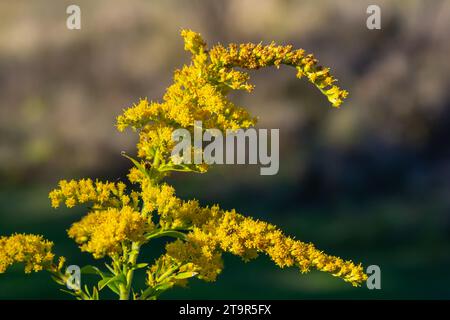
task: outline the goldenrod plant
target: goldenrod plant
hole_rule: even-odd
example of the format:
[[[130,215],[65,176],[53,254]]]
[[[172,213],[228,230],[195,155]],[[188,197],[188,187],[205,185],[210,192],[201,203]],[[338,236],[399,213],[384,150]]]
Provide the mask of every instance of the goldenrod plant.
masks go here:
[[[185,49],[192,54],[191,63],[175,71],[173,84],[167,89],[162,102],[151,102],[144,98],[117,117],[117,129],[123,131],[129,127],[139,134],[136,159],[124,154],[133,164],[128,175],[128,186],[123,182],[102,182],[89,179],[60,181],[57,189],[50,192],[51,205],[57,209],[62,203],[69,208],[79,205],[86,205],[89,213],[69,228],[68,235],[78,244],[81,251],[91,253],[94,259],[106,259],[105,269],[89,265],[80,269],[82,274],[89,273],[98,275],[100,281],[91,288],[85,285],[66,290],[78,299],[99,299],[101,290],[110,289],[122,300],[131,299],[145,300],[158,298],[163,292],[175,286],[185,286],[193,277],[214,282],[223,269],[222,253],[229,253],[240,256],[245,262],[255,258],[260,254],[266,254],[280,268],[296,266],[302,274],[314,269],[330,273],[355,286],[364,282],[367,277],[361,265],[325,253],[315,248],[314,244],[302,242],[286,235],[274,225],[238,213],[234,210],[223,210],[217,205],[202,207],[196,199],[186,201],[176,197],[174,188],[163,181],[172,172],[207,172],[208,164],[192,164],[175,161],[171,154],[174,144],[172,133],[181,127],[192,132],[195,121],[202,121],[204,128],[235,129],[254,127],[256,120],[245,109],[232,103],[226,96],[233,90],[253,91],[246,70],[285,65],[296,68],[298,78],[306,78],[325,95],[332,106],[339,107],[348,93],[335,85],[336,81],[328,69],[320,66],[314,56],[288,46],[253,44],[215,45],[209,50],[199,33],[182,29]],[[52,250],[53,243],[39,235],[14,234],[0,238],[0,273],[5,272],[12,264],[21,263],[25,264],[25,273],[47,271],[55,281],[65,287],[70,276],[65,270],[65,257],[56,258]],[[161,237],[168,238],[164,253],[154,261],[141,261],[139,256],[141,248],[152,244],[152,240]],[[146,284],[133,284],[134,273],[146,270]]]

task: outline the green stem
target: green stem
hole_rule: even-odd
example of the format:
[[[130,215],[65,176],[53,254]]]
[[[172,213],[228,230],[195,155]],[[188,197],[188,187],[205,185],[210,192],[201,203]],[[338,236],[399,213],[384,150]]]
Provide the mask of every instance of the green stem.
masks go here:
[[[129,293],[125,285],[124,284],[120,284],[119,287],[120,294],[119,299],[122,300],[128,300],[129,298]]]
[[[159,149],[157,149],[155,153],[155,155],[153,161],[153,167],[157,169],[159,167],[160,161],[160,156]]]
[[[132,242],[131,250],[128,255],[126,261],[123,266],[122,271],[126,278],[126,284],[119,284],[119,300],[128,300],[130,296],[130,292],[132,288],[132,285],[134,274],[136,264],[139,254],[141,243],[137,242]],[[160,157],[159,150],[157,149],[154,156],[153,165],[154,168],[158,168],[160,164]],[[146,212],[145,208],[146,207],[142,208],[142,212]],[[150,179],[157,179],[154,177],[150,177]]]
[[[128,300],[130,295],[134,274],[134,268],[136,264],[139,253],[140,247],[140,243],[136,242],[132,243],[131,251],[128,256],[127,262],[124,266],[122,271],[126,278],[126,284],[119,284],[119,294],[120,292],[119,299],[122,300]]]

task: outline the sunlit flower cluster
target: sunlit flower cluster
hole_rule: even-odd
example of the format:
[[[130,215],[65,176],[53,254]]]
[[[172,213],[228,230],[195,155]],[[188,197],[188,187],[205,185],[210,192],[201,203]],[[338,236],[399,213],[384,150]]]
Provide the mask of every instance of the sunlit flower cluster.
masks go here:
[[[60,181],[58,187],[49,193],[52,207],[58,208],[62,204],[69,208],[84,204],[89,212],[69,228],[68,234],[79,246],[81,250],[92,254],[95,259],[108,258],[107,271],[88,264],[83,271],[98,275],[102,279],[90,291],[86,286],[69,292],[79,299],[99,299],[99,290],[108,287],[122,299],[155,299],[164,291],[176,285],[185,285],[189,279],[195,277],[207,281],[214,281],[223,269],[222,253],[231,253],[247,261],[255,258],[260,254],[265,254],[279,267],[296,267],[303,273],[314,269],[327,272],[356,286],[367,279],[362,266],[322,252],[310,243],[304,243],[286,235],[274,225],[230,211],[223,210],[217,205],[202,207],[197,200],[182,200],[175,195],[175,189],[161,180],[172,171],[194,172],[206,172],[206,164],[181,164],[173,161],[171,154],[174,144],[171,133],[176,129],[183,128],[193,132],[194,121],[202,121],[203,128],[242,129],[255,125],[256,119],[244,109],[232,103],[227,96],[231,90],[252,90],[247,71],[272,66],[288,65],[297,68],[297,77],[305,77],[325,95],[334,107],[338,107],[348,93],[334,84],[336,80],[330,74],[329,69],[319,66],[315,58],[289,46],[253,44],[231,44],[227,46],[217,45],[208,50],[200,34],[187,30],[182,30],[185,48],[192,53],[191,63],[175,71],[174,82],[167,90],[161,103],[142,99],[117,118],[117,128],[122,131],[129,126],[140,133],[137,148],[139,161],[123,153],[135,165],[129,170],[128,179],[134,189],[130,191],[124,182],[104,182],[88,179]],[[65,263],[62,257],[54,265],[53,243],[37,235],[14,234],[8,237],[0,237],[0,274],[15,263],[24,263],[26,272],[48,270],[58,284],[65,285],[70,276],[60,271]],[[173,238],[165,246],[166,251],[152,263],[138,261],[141,247],[161,237]],[[147,288],[139,293],[132,286],[134,272],[144,268],[147,274]]]
[[[305,55],[305,51],[302,49],[293,50],[292,45],[280,46],[273,42],[269,45],[255,44],[251,43],[236,45],[238,44],[231,44],[225,47],[219,44],[213,47],[210,52],[209,56],[213,66],[222,74],[226,74],[227,71],[234,67],[239,67],[245,69],[257,69],[270,66],[288,65],[297,68],[297,78],[307,77],[309,81],[315,85],[328,99],[334,107],[339,107],[347,96],[348,92],[333,84],[337,81],[330,73],[330,69],[318,65],[318,60],[311,54]],[[244,83],[247,78],[239,73],[233,76],[228,74],[220,79],[228,79],[229,86],[233,89],[245,89],[249,91],[254,87],[246,83]],[[231,69],[231,72],[238,72]]]
[[[9,266],[11,266],[16,263],[20,263],[24,264],[24,269],[27,274],[33,271],[49,270],[57,268],[61,268],[64,262],[64,258],[61,257],[57,266],[52,265],[55,256],[52,252],[53,243],[44,239],[41,235],[25,234],[15,234],[8,237],[4,236],[0,237],[0,273],[5,272]]]
[[[330,70],[319,65],[313,54],[306,55],[303,49],[294,50],[290,45],[280,46],[273,43],[266,45],[249,43],[245,44],[231,44],[226,47],[219,44],[208,50],[204,41],[200,35],[190,30],[184,30],[180,33],[184,39],[186,50],[192,53],[192,62],[175,71],[173,84],[167,88],[162,102],[150,102],[146,99],[141,99],[138,103],[127,109],[117,118],[117,127],[121,131],[130,126],[134,129],[139,129],[138,156],[148,161],[152,161],[156,158],[164,163],[171,163],[169,156],[173,146],[171,134],[174,129],[181,128],[192,130],[194,121],[202,121],[204,128],[234,129],[247,128],[254,125],[257,121],[244,108],[237,106],[228,99],[227,95],[232,90],[242,90],[251,91],[254,87],[248,82],[249,74],[243,70],[250,70],[273,66],[285,65],[297,68],[297,78],[305,77],[319,89],[335,107],[339,106],[347,95],[346,91],[335,85],[336,79],[330,74]],[[197,171],[205,171],[207,167],[203,166]]]
[[[76,241],[80,246],[81,250],[92,253],[95,258],[101,258],[106,255],[113,256],[121,254],[123,249],[124,244],[133,242],[144,241],[146,232],[151,231],[154,227],[153,223],[138,212],[134,211],[131,207],[125,206],[121,209],[111,208],[105,211],[95,211],[88,214],[78,222],[74,223],[68,231],[68,235]]]
[[[196,200],[183,201],[175,196],[175,189],[171,186],[167,184],[157,185],[151,183],[151,182],[147,180],[142,183],[142,197],[144,205],[144,212],[156,212],[159,218],[159,225],[165,229],[186,229],[196,225],[202,225],[212,217],[211,210],[208,208],[202,208]]]
[[[185,242],[180,240],[175,241],[166,245],[167,255],[171,257],[176,261],[184,264],[191,263],[192,271],[196,272],[196,277],[205,281],[211,282],[216,280],[218,274],[222,271],[223,267],[222,253],[214,248],[211,244],[204,242],[210,240],[206,237],[202,239],[189,236],[189,240]]]
[[[305,243],[286,236],[275,226],[265,222],[256,220],[239,214],[234,211],[223,211],[218,206],[206,207],[200,207],[197,201],[191,201],[185,202],[175,197],[173,188],[164,184],[161,188],[152,188],[149,194],[151,200],[161,217],[161,225],[170,228],[183,228],[193,230],[187,234],[187,241],[178,240],[167,245],[167,254],[181,263],[193,262],[196,271],[202,279],[212,281],[222,269],[221,252],[228,252],[241,257],[246,261],[257,257],[259,253],[265,253],[280,267],[297,266],[302,273],[315,269],[333,274],[355,285],[361,284],[367,277],[361,265],[356,265],[352,262],[328,255],[317,249],[310,243]],[[166,226],[167,216],[171,218]]]
[[[219,250],[240,256],[246,261],[257,257],[259,253],[266,253],[280,268],[295,266],[299,268],[302,273],[315,269],[331,273],[356,286],[368,279],[361,265],[356,265],[350,261],[345,261],[340,258],[328,255],[317,249],[310,243],[305,243],[284,235],[276,226],[241,215],[233,211],[220,211],[221,215],[215,214],[216,218],[209,221],[201,227],[195,228],[193,232],[188,235],[189,242],[197,243],[202,248],[201,252],[210,256],[212,252]]]
[[[345,261],[340,258],[328,255],[317,249],[310,243],[305,243],[284,235],[278,228],[271,224],[238,214],[234,210],[230,211],[221,210],[217,205],[210,207],[201,207],[197,200],[184,201],[176,197],[174,188],[166,184],[156,185],[147,181],[142,183],[142,196],[145,210],[149,212],[155,212],[159,218],[159,225],[164,229],[177,229],[192,230],[187,235],[187,241],[178,240],[167,245],[167,254],[181,264],[193,263],[194,269],[202,279],[211,281],[215,279],[222,269],[221,252],[228,252],[249,260],[257,257],[259,253],[265,253],[280,267],[297,266],[302,273],[315,269],[333,274],[355,285],[361,284],[367,277],[361,265],[357,265],[350,261]]]
[[[137,193],[132,191],[129,195],[125,193],[126,185],[121,182],[116,183],[108,182],[102,182],[98,181],[94,182],[90,179],[82,179],[78,181],[74,180],[69,181],[61,180],[58,188],[50,192],[49,197],[51,200],[52,207],[58,208],[62,202],[69,208],[73,207],[78,204],[83,204],[88,203],[92,204],[93,208],[120,207],[132,203],[135,207],[137,204]]]

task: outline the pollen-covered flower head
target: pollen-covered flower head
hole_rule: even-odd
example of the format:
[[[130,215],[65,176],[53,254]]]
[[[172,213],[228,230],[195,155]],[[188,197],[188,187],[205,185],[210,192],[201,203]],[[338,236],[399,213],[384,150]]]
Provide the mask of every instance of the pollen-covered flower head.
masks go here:
[[[101,258],[107,255],[112,256],[122,253],[123,248],[122,245],[126,243],[130,243],[134,241],[141,241],[145,240],[144,234],[154,228],[154,224],[138,212],[134,211],[131,207],[126,206],[120,209],[112,208],[92,212],[85,216],[78,222],[74,223],[68,231],[69,237],[74,239],[80,246],[81,250],[92,253],[95,258]]]
[[[154,161],[165,164],[171,162],[170,155],[173,145],[171,134],[175,129],[182,128],[193,131],[194,121],[202,121],[204,129],[217,128],[223,131],[227,129],[235,130],[247,128],[256,124],[256,118],[249,114],[245,108],[236,105],[228,99],[227,95],[233,90],[239,90],[252,91],[253,87],[248,81],[250,75],[245,71],[273,66],[287,65],[296,68],[298,78],[305,77],[325,95],[333,106],[338,107],[347,95],[346,91],[341,89],[334,84],[336,80],[330,73],[329,69],[318,65],[318,61],[311,54],[306,55],[303,49],[294,50],[290,45],[283,46],[273,43],[266,45],[249,43],[243,44],[230,44],[226,47],[219,44],[208,50],[205,42],[199,33],[188,30],[182,30],[181,34],[185,43],[185,49],[192,54],[191,63],[175,71],[172,85],[168,87],[161,102],[155,102],[142,99],[136,104],[126,110],[117,118],[117,127],[122,132],[127,126],[139,131],[138,156],[146,161]],[[191,169],[202,172],[206,170],[206,166],[193,165]]]
[[[33,271],[50,270],[56,268],[53,264],[53,261],[55,256],[52,252],[53,242],[46,240],[41,235],[25,234],[15,234],[10,236],[4,236],[0,237],[0,273],[5,272],[8,267],[16,263],[23,263],[25,267],[24,268],[26,273],[29,273]]]
[[[239,214],[233,210],[227,211],[220,209],[217,205],[210,207],[201,207],[197,201],[193,200],[186,202],[176,197],[174,188],[166,184],[156,185],[146,182],[143,186],[142,198],[147,210],[158,213],[159,223],[165,229],[180,229],[191,230],[186,236],[186,241],[178,240],[167,245],[166,250],[169,257],[181,265],[192,263],[193,269],[199,278],[209,281],[214,281],[223,268],[222,253],[228,252],[241,257],[246,261],[256,258],[260,253],[268,255],[280,268],[295,266],[303,273],[315,269],[330,273],[356,286],[360,284],[368,278],[361,265],[326,254],[319,250],[312,244],[299,241],[287,236],[274,225]]]
[[[325,253],[315,248],[313,244],[299,241],[286,235],[274,225],[239,214],[233,210],[229,211],[220,209],[217,205],[201,207],[197,200],[184,201],[175,195],[175,189],[161,180],[169,171],[189,171],[206,172],[207,164],[187,164],[174,160],[172,154],[175,144],[173,132],[182,132],[181,137],[197,135],[207,129],[232,130],[244,129],[255,125],[256,119],[244,108],[236,105],[227,98],[232,90],[252,91],[248,71],[273,66],[277,68],[283,65],[295,67],[298,79],[304,77],[323,93],[334,107],[338,107],[347,95],[346,91],[337,87],[329,69],[319,66],[314,56],[292,46],[268,45],[248,43],[242,44],[216,45],[209,49],[200,35],[190,30],[182,30],[186,49],[192,54],[191,63],[175,71],[173,84],[169,86],[160,102],[143,99],[126,110],[117,118],[117,127],[121,132],[128,127],[139,132],[139,141],[137,145],[139,161],[127,156],[135,166],[129,170],[128,179],[133,184],[139,184],[137,191],[127,191],[124,182],[102,182],[89,179],[60,181],[59,186],[49,194],[53,208],[63,203],[69,208],[79,204],[88,204],[92,211],[68,229],[68,235],[78,243],[82,251],[88,252],[98,259],[106,256],[112,259],[112,265],[106,265],[113,274],[126,279],[126,288],[116,288],[114,282],[107,285],[122,297],[129,296],[130,286],[133,272],[148,263],[137,263],[140,248],[153,239],[165,236],[177,239],[165,245],[166,251],[147,270],[147,283],[149,287],[138,298],[156,298],[159,293],[175,285],[184,285],[189,278],[197,277],[206,281],[214,281],[223,268],[222,253],[231,253],[247,261],[265,253],[279,268],[296,267],[303,273],[314,269],[330,273],[356,286],[368,278],[362,266]],[[51,244],[40,238],[22,238],[16,239],[0,238],[0,272],[16,261],[26,262],[26,270],[56,269],[52,262]],[[187,147],[183,155],[197,155],[201,146]],[[34,243],[22,249],[16,248],[17,243]],[[116,282],[124,285],[122,278]]]
[[[60,180],[58,188],[51,191],[49,196],[53,208],[58,208],[62,202],[69,208],[79,204],[89,204],[95,209],[100,209],[112,207],[118,208],[123,206],[130,205],[137,206],[137,194],[133,191],[128,194],[126,191],[126,185],[121,182],[114,183],[112,182],[108,182],[94,181],[90,179],[83,179],[79,180]]]

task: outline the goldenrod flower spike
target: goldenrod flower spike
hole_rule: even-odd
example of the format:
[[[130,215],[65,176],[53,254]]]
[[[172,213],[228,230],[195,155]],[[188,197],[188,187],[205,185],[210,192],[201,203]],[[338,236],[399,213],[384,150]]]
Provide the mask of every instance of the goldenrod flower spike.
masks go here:
[[[194,263],[194,271],[198,273],[201,279],[213,281],[222,269],[221,252],[228,252],[240,256],[245,260],[256,258],[259,253],[265,253],[280,267],[297,266],[302,273],[315,269],[331,273],[356,286],[368,279],[361,265],[356,265],[352,262],[328,255],[316,249],[313,244],[298,241],[284,235],[276,226],[241,215],[233,211],[223,211],[218,206],[208,207],[200,207],[197,201],[183,201],[175,196],[173,188],[164,184],[160,187],[147,187],[142,194],[152,205],[153,210],[160,216],[160,224],[166,229],[176,229],[193,230],[187,234],[187,241],[178,241],[168,244],[166,248],[169,256],[182,265],[188,263]]]
[[[149,222],[147,218],[135,211],[130,207],[125,206],[119,210],[115,208],[110,208],[105,211],[95,211],[90,213],[81,219],[81,221],[74,223],[68,231],[69,237],[74,239],[79,244],[82,251],[91,252],[96,259],[102,258],[107,255],[111,257],[123,254],[123,244],[127,242],[131,243],[136,242],[145,241],[145,233],[152,231],[154,227],[153,223]]]
[[[125,193],[126,185],[122,182],[115,183],[109,182],[102,182],[98,181],[94,182],[90,179],[82,179],[78,181],[74,180],[68,181],[62,179],[59,183],[59,188],[50,192],[49,197],[50,198],[52,207],[58,208],[62,202],[69,208],[71,208],[78,204],[90,203],[92,207],[97,209],[101,208],[116,207],[114,208],[125,206],[131,203],[135,206],[137,205],[136,193],[132,192],[129,194]]]
[[[25,234],[15,234],[8,237],[4,236],[0,237],[0,273],[4,273],[8,268],[14,264],[19,263],[24,264],[25,273],[37,272],[44,270],[53,270],[59,268],[53,264],[53,261],[55,256],[52,252],[53,243],[44,239],[41,235]]]
[[[135,165],[129,170],[128,181],[136,187],[132,191],[122,182],[104,182],[88,179],[60,181],[58,187],[49,194],[52,206],[57,208],[62,204],[69,208],[78,205],[87,205],[87,214],[69,228],[68,236],[76,241],[82,251],[92,254],[95,259],[107,259],[106,270],[87,265],[81,271],[99,275],[99,283],[91,288],[74,288],[70,293],[78,299],[99,299],[101,290],[107,288],[117,294],[120,299],[155,299],[166,290],[177,285],[184,285],[193,277],[213,282],[223,269],[222,253],[226,252],[236,255],[247,261],[255,258],[260,254],[265,254],[279,267],[297,267],[303,274],[313,269],[327,272],[357,287],[367,279],[362,266],[322,252],[312,244],[299,241],[287,236],[274,225],[230,211],[222,210],[219,206],[203,207],[195,200],[185,201],[175,196],[175,189],[162,181],[171,171],[206,172],[209,166],[203,164],[175,164],[170,156],[173,148],[172,131],[183,127],[192,133],[194,121],[202,121],[204,128],[239,129],[254,126],[257,120],[243,108],[233,104],[226,96],[232,90],[252,90],[247,70],[284,65],[295,67],[299,78],[304,76],[319,89],[336,108],[341,104],[348,93],[335,85],[336,81],[327,68],[320,67],[313,55],[306,55],[302,49],[295,50],[290,46],[248,44],[215,45],[210,50],[200,35],[190,30],[182,30],[186,49],[193,54],[191,63],[175,71],[173,84],[168,87],[161,102],[152,102],[145,98],[124,111],[117,119],[117,128],[121,131],[128,127],[138,131],[137,160],[124,154]],[[51,273],[56,282],[65,286],[71,277],[61,271],[66,260],[62,257],[54,264],[53,243],[37,235],[16,234],[9,237],[0,237],[0,274],[15,263],[24,263],[26,272],[45,270]],[[141,248],[156,238],[165,236],[174,240],[166,244],[164,253],[151,264],[138,261]],[[134,272],[146,268],[146,289],[139,292],[133,290]]]
[[[130,126],[134,129],[139,129],[138,157],[152,162],[156,155],[171,168],[170,152],[174,145],[171,135],[174,129],[183,128],[192,130],[194,120],[201,121],[205,128],[234,129],[247,128],[256,124],[256,118],[251,116],[244,108],[235,105],[227,97],[231,90],[241,90],[252,91],[253,87],[248,81],[250,75],[244,70],[250,70],[273,66],[287,65],[296,68],[298,78],[305,77],[319,89],[328,99],[332,106],[339,107],[348,93],[335,85],[336,80],[330,73],[330,69],[318,65],[318,61],[310,54],[306,55],[303,49],[294,50],[291,45],[281,46],[274,43],[267,45],[249,43],[243,44],[230,44],[226,47],[219,44],[208,50],[206,44],[199,33],[188,30],[182,30],[181,34],[184,40],[186,50],[192,53],[191,63],[175,71],[173,84],[167,88],[162,102],[151,102],[146,99],[141,99],[138,103],[127,109],[117,118],[117,128],[121,131]],[[191,165],[189,170],[202,172],[206,171],[207,166]]]

